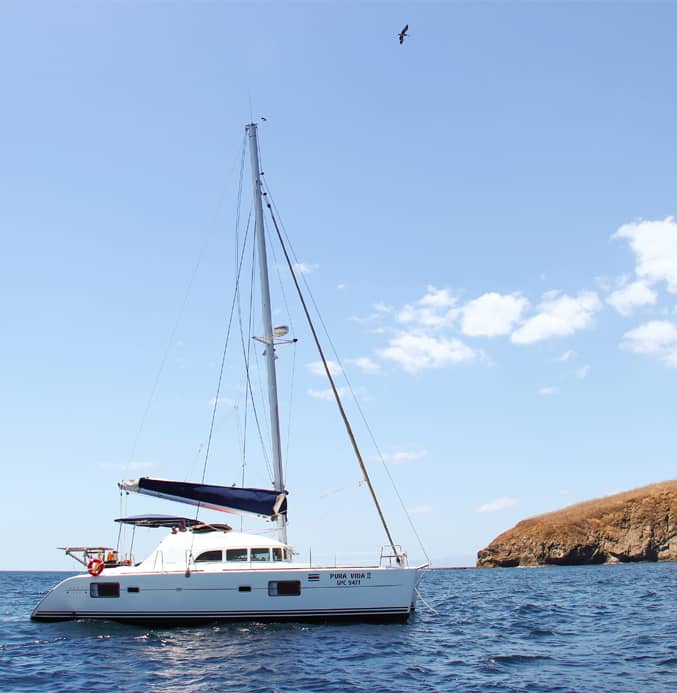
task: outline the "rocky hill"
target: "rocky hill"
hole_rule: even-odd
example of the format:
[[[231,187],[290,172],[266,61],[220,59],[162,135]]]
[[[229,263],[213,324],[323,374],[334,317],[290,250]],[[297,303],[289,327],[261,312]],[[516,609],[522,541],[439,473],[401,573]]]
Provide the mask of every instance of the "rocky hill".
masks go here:
[[[492,541],[488,547],[478,552],[477,567],[501,567],[551,565],[574,565],[621,562],[654,561],[677,561],[677,479],[565,507],[567,508],[524,520]]]

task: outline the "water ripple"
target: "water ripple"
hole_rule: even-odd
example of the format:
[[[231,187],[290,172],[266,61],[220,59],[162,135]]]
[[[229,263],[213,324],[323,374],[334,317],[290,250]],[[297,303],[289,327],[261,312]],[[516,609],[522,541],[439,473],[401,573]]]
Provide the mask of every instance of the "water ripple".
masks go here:
[[[368,691],[372,693],[458,691],[544,692],[603,691],[677,691],[677,564],[641,565],[636,564],[531,570],[430,571],[421,586],[422,595],[439,613],[435,616],[422,605],[406,625],[270,624],[266,623],[214,624],[200,627],[150,629],[107,622],[31,623],[28,616],[38,597],[63,576],[43,573],[0,573],[5,601],[0,619],[0,689],[4,691],[150,691],[161,693],[180,691],[247,691],[272,693]]]

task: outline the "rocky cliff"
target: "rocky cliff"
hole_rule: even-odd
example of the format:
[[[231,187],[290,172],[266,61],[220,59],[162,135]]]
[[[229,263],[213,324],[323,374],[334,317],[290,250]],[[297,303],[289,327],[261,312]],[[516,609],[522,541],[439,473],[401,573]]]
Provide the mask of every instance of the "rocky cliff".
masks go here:
[[[492,541],[488,547],[478,552],[477,567],[503,567],[549,565],[573,565],[620,562],[653,561],[677,561],[677,479],[602,498],[573,505],[557,511],[524,520]]]

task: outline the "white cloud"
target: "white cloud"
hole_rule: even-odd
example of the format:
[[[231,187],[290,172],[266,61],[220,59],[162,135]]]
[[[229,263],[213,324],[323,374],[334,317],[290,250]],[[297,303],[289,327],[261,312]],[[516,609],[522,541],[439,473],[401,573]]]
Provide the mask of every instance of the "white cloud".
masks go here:
[[[382,303],[377,303],[372,306],[374,312],[364,317],[354,316],[350,319],[354,321],[362,324],[376,321],[381,319],[394,311],[393,307]]]
[[[293,269],[298,273],[303,274],[309,274],[318,269],[319,265],[315,264],[311,264],[302,262],[298,262],[293,265]]]
[[[490,502],[482,505],[477,508],[477,512],[498,512],[515,506],[519,504],[519,500],[512,497],[502,497]]]
[[[341,283],[336,286],[337,290],[342,290],[344,289],[346,285],[343,283]]]
[[[370,459],[378,460],[382,459],[393,464],[399,464],[421,460],[426,457],[428,453],[426,450],[412,451],[396,450],[398,451],[384,452],[381,457],[373,457]]]
[[[656,303],[657,294],[649,286],[645,281],[639,280],[615,291],[607,298],[607,302],[613,307],[622,315],[627,317],[632,314],[634,308],[644,305]]]
[[[405,305],[399,312],[397,316],[397,320],[402,323],[413,323],[420,326],[436,328],[450,326],[455,320],[458,314],[458,309],[452,309],[442,312],[427,308],[423,308],[409,305]]]
[[[677,368],[677,324],[667,321],[650,321],[626,333],[623,337],[622,347],[634,352],[653,356],[664,362],[667,366]]]
[[[511,339],[514,344],[529,344],[553,337],[566,336],[590,325],[594,314],[601,309],[602,305],[597,294],[591,291],[581,291],[574,297],[550,291],[543,295],[544,300],[538,307],[540,312],[535,316],[526,320],[523,325],[513,332]]]
[[[644,221],[623,225],[611,237],[627,239],[636,257],[635,273],[650,282],[664,280],[670,292],[677,293],[677,223],[673,217],[668,217],[664,220]]]
[[[388,347],[378,352],[381,357],[398,363],[406,372],[415,373],[423,369],[437,368],[469,362],[475,360],[479,354],[456,338],[446,339],[415,333],[402,333],[390,340]]]
[[[317,361],[306,364],[307,369],[314,375],[318,375],[325,376],[326,372],[322,361]],[[330,373],[334,376],[340,374],[342,370],[339,364],[333,361],[329,360],[327,363]]]
[[[455,305],[457,301],[456,297],[451,294],[448,289],[436,289],[433,285],[428,285],[427,292],[418,302],[421,305],[439,308],[443,308]]]
[[[383,317],[379,312],[375,312],[369,314],[365,316],[352,316],[351,320],[360,324],[366,324],[378,320]]]
[[[461,310],[463,317],[461,327],[463,334],[470,336],[486,336],[491,337],[510,333],[515,325],[520,319],[523,311],[529,303],[527,299],[516,293],[505,295],[492,292],[483,295],[465,304]]]
[[[590,369],[590,365],[586,365],[576,370],[576,377],[578,380],[582,380],[586,378],[588,376]]]
[[[355,365],[363,374],[376,374],[381,372],[381,366],[377,363],[368,357],[357,357],[359,358],[347,359],[347,363]]]
[[[605,275],[600,275],[593,278],[600,290],[607,292],[613,288],[613,280],[609,276]]]
[[[564,362],[566,362],[573,358],[577,357],[577,353],[573,350],[567,350],[559,357],[559,361]]]
[[[542,294],[542,299],[545,301],[550,301],[555,299],[561,295],[562,291],[558,289],[552,289],[547,291]]]
[[[546,386],[538,389],[538,394],[542,396],[547,396],[556,394],[559,392],[559,388],[554,386]]]
[[[323,390],[308,389],[307,391],[308,395],[316,399],[327,401],[334,401],[334,394],[332,388],[328,388]],[[349,393],[349,388],[339,387],[337,389],[339,396],[343,398],[345,396]]]
[[[438,328],[451,325],[460,311],[456,308],[457,300],[447,289],[438,289],[428,285],[426,294],[413,305],[407,304],[397,313],[397,320],[402,323],[412,323],[426,327]]]
[[[375,310],[379,313],[392,313],[394,309],[392,306],[382,303],[378,303],[373,305],[374,310]]]

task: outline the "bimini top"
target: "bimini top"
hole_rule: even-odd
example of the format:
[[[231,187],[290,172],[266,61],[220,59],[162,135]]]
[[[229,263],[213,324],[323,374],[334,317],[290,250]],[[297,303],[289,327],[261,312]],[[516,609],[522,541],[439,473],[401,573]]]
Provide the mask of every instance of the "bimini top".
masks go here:
[[[144,527],[159,528],[163,527],[168,528],[187,528],[203,524],[201,520],[190,518],[175,516],[156,514],[142,515],[119,518],[114,522],[131,525]]]

